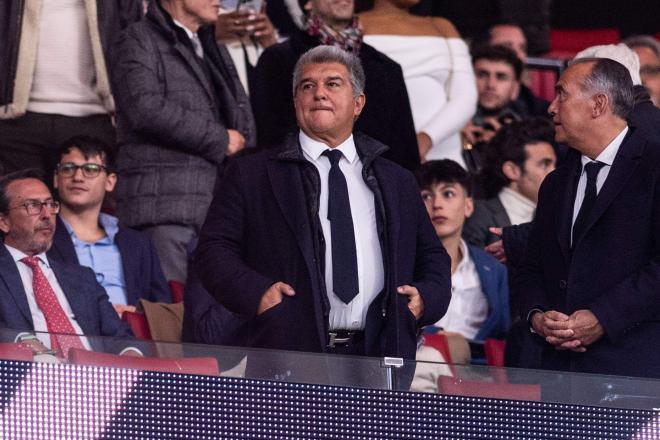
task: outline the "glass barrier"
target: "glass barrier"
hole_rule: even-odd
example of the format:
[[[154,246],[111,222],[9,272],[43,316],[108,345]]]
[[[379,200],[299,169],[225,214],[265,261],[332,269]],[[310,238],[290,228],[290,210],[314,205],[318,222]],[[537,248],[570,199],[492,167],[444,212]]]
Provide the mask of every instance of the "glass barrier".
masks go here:
[[[660,410],[660,380],[639,378],[504,368],[475,365],[460,365],[385,358],[386,359],[194,344],[183,344],[99,337],[86,337],[84,343],[90,350],[71,348],[66,360],[49,349],[52,335],[60,338],[64,336],[5,330],[0,330],[0,359],[27,360],[50,363],[65,363],[239,378],[257,379],[280,382],[339,386],[379,390],[406,391],[451,395],[613,408]],[[135,349],[141,354],[134,357]]]

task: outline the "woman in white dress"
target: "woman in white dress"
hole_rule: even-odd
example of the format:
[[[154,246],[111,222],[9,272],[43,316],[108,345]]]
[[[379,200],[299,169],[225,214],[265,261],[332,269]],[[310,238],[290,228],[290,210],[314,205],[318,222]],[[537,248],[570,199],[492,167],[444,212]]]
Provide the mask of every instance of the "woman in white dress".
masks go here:
[[[373,0],[373,8],[359,15],[365,36],[364,41],[400,64],[402,68],[410,100],[422,160],[451,159],[466,167],[463,158],[460,131],[476,111],[477,95],[475,80],[468,48],[450,21],[440,17],[421,17],[413,15],[407,10],[421,0]]]

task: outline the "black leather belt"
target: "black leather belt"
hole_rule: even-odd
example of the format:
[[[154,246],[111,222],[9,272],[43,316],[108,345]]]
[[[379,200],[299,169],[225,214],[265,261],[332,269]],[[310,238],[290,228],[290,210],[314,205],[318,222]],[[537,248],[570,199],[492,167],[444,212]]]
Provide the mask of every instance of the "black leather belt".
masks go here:
[[[335,330],[328,333],[329,337],[327,347],[331,348],[340,347],[345,347],[350,345],[358,341],[361,341],[364,333],[363,331],[336,330]]]

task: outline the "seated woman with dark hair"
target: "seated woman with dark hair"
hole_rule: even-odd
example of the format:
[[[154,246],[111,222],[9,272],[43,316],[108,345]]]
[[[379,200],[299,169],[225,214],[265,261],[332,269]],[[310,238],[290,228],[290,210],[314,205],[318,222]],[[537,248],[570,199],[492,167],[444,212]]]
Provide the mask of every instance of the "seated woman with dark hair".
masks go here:
[[[450,21],[440,17],[421,17],[412,15],[408,10],[420,0],[373,0],[373,8],[359,15],[365,34],[365,41],[400,64],[402,68],[411,104],[421,159],[426,160],[446,158],[453,160],[464,166],[460,136],[460,130],[475,112],[477,97],[475,81],[468,48]]]

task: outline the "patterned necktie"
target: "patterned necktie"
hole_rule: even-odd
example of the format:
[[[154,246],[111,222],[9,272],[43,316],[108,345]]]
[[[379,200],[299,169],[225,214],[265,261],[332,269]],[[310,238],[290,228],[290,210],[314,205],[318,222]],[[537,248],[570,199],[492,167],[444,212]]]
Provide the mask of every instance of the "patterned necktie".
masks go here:
[[[328,188],[329,192],[327,217],[330,222],[331,230],[332,263],[333,273],[333,289],[335,293],[343,302],[348,304],[357,294],[359,289],[357,267],[356,246],[347,185],[346,179],[339,166],[339,161],[343,155],[339,150],[327,150],[322,154],[329,158],[331,166],[328,179]]]
[[[605,164],[601,162],[593,161],[595,162],[590,162],[585,165],[585,170],[587,177],[587,182],[583,201],[573,226],[572,241],[572,247],[574,247],[586,228],[586,222],[596,200],[597,196],[597,177],[600,170]]]
[[[46,320],[47,328],[51,338],[51,349],[55,351],[60,351],[63,357],[67,357],[69,348],[76,348],[85,349],[80,337],[76,335],[76,332],[58,300],[50,284],[39,266],[39,258],[35,256],[31,256],[19,260],[32,269],[33,277],[32,282],[34,295],[38,306],[44,315]]]

